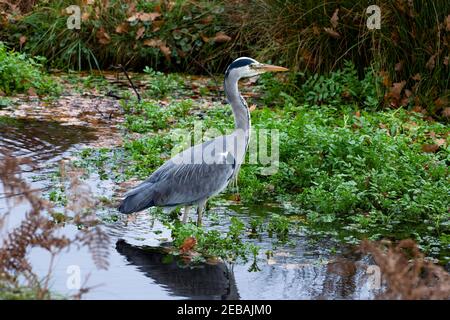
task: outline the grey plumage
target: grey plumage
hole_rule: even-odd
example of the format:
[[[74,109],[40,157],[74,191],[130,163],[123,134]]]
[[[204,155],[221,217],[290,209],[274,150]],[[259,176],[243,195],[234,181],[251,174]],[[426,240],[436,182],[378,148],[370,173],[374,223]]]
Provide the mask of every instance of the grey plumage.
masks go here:
[[[225,74],[224,88],[228,100],[232,107],[235,120],[235,129],[233,133],[213,139],[192,147],[176,155],[161,166],[146,180],[132,190],[125,194],[125,198],[120,205],[119,212],[127,214],[140,211],[153,206],[166,207],[185,206],[185,214],[182,221],[186,222],[188,210],[191,205],[198,205],[198,224],[201,224],[201,214],[207,199],[223,191],[232,179],[236,178],[244,158],[250,136],[250,117],[247,105],[238,90],[238,82],[240,78],[254,76],[267,71],[283,71],[288,69],[261,64],[250,58],[243,57],[235,60],[228,68]]]

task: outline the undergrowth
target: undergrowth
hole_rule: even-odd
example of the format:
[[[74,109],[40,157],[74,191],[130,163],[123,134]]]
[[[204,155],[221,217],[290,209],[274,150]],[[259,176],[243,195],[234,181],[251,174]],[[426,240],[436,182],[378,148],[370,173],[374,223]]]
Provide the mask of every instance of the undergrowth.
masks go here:
[[[60,92],[60,88],[52,78],[46,74],[43,68],[43,63],[45,62],[45,58],[39,57],[32,58],[25,54],[8,50],[4,44],[0,41],[0,93],[3,92],[3,94],[10,95],[16,93],[36,93],[40,95],[51,94],[56,94]]]

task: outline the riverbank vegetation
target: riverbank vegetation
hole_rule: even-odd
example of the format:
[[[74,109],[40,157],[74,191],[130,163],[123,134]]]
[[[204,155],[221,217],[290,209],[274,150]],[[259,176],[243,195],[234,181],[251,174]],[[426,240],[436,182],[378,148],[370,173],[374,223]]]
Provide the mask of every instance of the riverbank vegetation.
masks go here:
[[[277,242],[287,244],[291,235],[303,232],[356,246],[363,240],[396,242],[412,238],[424,254],[433,261],[448,266],[450,262],[450,132],[448,122],[450,118],[450,1],[378,1],[382,11],[381,30],[368,30],[366,24],[368,2],[289,1],[267,0],[223,1],[35,1],[29,0],[13,5],[0,3],[0,109],[8,97],[20,94],[43,97],[56,96],[62,92],[62,83],[68,83],[81,93],[94,90],[96,95],[118,98],[120,107],[114,116],[122,117],[122,146],[85,149],[79,153],[75,165],[97,173],[100,179],[111,179],[115,183],[145,179],[177,150],[187,147],[177,139],[180,132],[193,132],[201,122],[202,132],[214,128],[203,139],[233,128],[231,108],[225,103],[221,86],[223,71],[231,60],[242,55],[289,67],[292,71],[280,76],[264,75],[243,85],[243,94],[249,103],[253,128],[276,131],[279,135],[279,151],[273,174],[264,174],[265,165],[248,163],[242,166],[237,184],[210,202],[207,218],[214,221],[214,203],[224,201],[249,206],[269,202],[283,211],[266,217],[252,217],[244,222],[238,217],[228,217],[220,231],[179,223],[177,210],[170,216],[152,209],[151,213],[172,231],[173,254],[186,256],[195,263],[218,257],[231,262],[259,257],[259,248],[247,240],[264,233]],[[133,70],[144,74],[130,73],[133,89],[114,86],[104,76],[105,70],[118,71]],[[66,8],[74,3],[81,7],[81,30],[68,30]],[[21,289],[13,273],[31,271],[0,264],[0,271],[12,278],[8,292]],[[58,222],[30,212],[30,216],[51,236],[50,226],[59,226]],[[18,231],[12,235],[21,241],[19,262],[27,262],[25,251],[33,243]],[[36,288],[40,298],[50,298],[48,288],[31,283],[29,287]],[[114,214],[93,220],[111,224],[117,221],[117,211]],[[0,250],[0,255],[10,257],[13,248],[10,240]],[[53,238],[58,250],[67,247],[72,240]],[[60,202],[62,192],[53,190],[47,195],[52,202]],[[93,73],[82,79],[72,70],[86,70]],[[56,80],[50,73],[61,70],[70,72]],[[376,248],[370,250],[387,267]],[[406,250],[417,249],[408,241]],[[105,199],[110,208],[114,199]],[[134,97],[140,92],[140,101]]]

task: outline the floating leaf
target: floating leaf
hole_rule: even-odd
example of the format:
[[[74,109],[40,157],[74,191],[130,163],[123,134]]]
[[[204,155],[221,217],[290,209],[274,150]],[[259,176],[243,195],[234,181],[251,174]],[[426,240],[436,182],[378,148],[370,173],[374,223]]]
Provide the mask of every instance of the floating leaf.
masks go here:
[[[196,237],[189,237],[185,239],[183,243],[180,247],[180,252],[182,253],[186,253],[190,251],[194,248],[197,243],[197,240],[194,238]]]

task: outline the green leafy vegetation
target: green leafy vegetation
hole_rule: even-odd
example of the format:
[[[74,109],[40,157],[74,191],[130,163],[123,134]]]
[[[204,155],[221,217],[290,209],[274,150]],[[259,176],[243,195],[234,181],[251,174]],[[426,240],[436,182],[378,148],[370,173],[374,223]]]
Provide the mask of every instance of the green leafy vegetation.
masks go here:
[[[245,237],[246,226],[242,220],[235,217],[231,217],[227,233],[217,230],[206,230],[191,223],[183,224],[178,220],[169,226],[172,230],[172,236],[174,240],[174,245],[178,248],[182,247],[187,238],[194,237],[196,240],[195,251],[202,255],[202,259],[219,257],[226,261],[234,262],[239,259],[247,262],[249,254],[257,256],[258,249],[254,244],[244,241]],[[254,253],[256,249],[256,255]]]
[[[402,109],[379,111],[366,107],[370,100],[362,100],[363,92],[374,92],[373,81],[358,83],[353,68],[350,64],[343,71],[332,75],[328,78],[318,78],[313,81],[335,87],[322,91],[350,92],[349,105],[341,95],[325,97],[320,101],[322,105],[316,105],[319,101],[307,102],[308,97],[313,97],[316,89],[310,79],[302,87],[304,91],[295,98],[286,94],[281,108],[258,108],[252,112],[252,123],[255,128],[274,129],[280,131],[279,169],[274,175],[261,175],[261,166],[244,164],[239,177],[239,189],[243,203],[263,202],[271,198],[281,202],[289,201],[299,208],[296,213],[306,217],[306,222],[309,226],[349,243],[356,243],[363,238],[377,239],[384,238],[397,239],[414,238],[428,254],[448,260],[449,202],[450,187],[448,167],[450,156],[448,128],[445,124],[428,120],[421,114]],[[233,126],[229,106],[217,105],[203,111],[193,100],[181,103],[175,101],[166,106],[159,106],[154,103],[146,102],[129,107],[126,126],[130,131],[146,135],[134,137],[124,144],[126,151],[130,156],[133,164],[126,169],[129,175],[144,178],[171,156],[170,151],[176,144],[171,135],[178,129],[186,129],[192,131],[195,121],[203,120],[204,130],[213,127],[224,130]],[[289,222],[282,216],[274,216],[267,230],[281,239],[286,238]],[[271,80],[267,78],[262,87],[267,87]],[[258,229],[257,221],[249,229]]]
[[[45,58],[39,57],[31,58],[24,54],[8,50],[4,44],[0,41],[0,91],[7,95],[26,92],[33,90],[38,94],[55,94],[59,92],[59,88],[53,79],[44,72],[42,63],[45,62]],[[7,100],[3,99],[0,105],[7,102]]]

